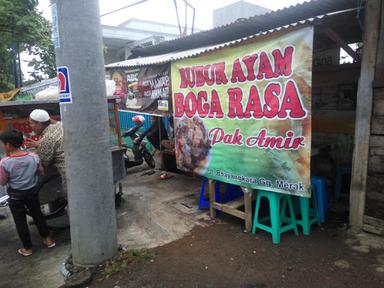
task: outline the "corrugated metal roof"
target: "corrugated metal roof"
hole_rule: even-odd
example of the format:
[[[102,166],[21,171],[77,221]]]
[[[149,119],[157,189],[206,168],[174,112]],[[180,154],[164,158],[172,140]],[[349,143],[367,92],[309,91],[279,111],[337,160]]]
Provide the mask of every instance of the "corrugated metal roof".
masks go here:
[[[186,37],[163,42],[157,45],[143,48],[137,48],[132,50],[134,58],[143,57],[168,53],[174,51],[178,51],[200,47],[214,45],[218,43],[222,43],[249,36],[262,31],[267,31],[276,27],[280,27],[303,20],[330,13],[344,10],[352,8],[356,8],[357,4],[356,0],[312,0],[312,1],[301,3],[261,15],[255,16],[218,27],[190,35]]]
[[[310,25],[314,25],[323,20],[330,17],[336,16],[336,17],[340,14],[354,10],[355,9],[350,9],[343,11],[322,15],[300,21],[265,31],[252,35],[238,39],[215,45],[208,46],[182,51],[172,52],[164,54],[127,60],[119,62],[109,64],[104,67],[109,68],[129,68],[140,67],[150,65],[162,64],[178,60],[197,56],[199,55],[226,47],[238,44],[242,42],[279,31],[304,26]]]

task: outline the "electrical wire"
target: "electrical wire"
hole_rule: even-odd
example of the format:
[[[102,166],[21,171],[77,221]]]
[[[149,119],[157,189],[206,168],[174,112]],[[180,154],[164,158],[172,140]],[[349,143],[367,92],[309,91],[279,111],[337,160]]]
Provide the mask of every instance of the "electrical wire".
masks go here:
[[[178,9],[176,0],[173,0],[175,8],[177,18],[178,24],[179,29],[180,37],[182,36],[182,32],[179,16]]]
[[[149,1],[147,0],[141,0],[139,1],[126,6],[120,8],[106,13],[101,15],[100,16],[100,17],[104,17],[104,16],[112,14],[130,7],[143,3]]]
[[[357,0],[357,13],[356,18],[358,22],[361,29],[362,30],[364,30],[364,26],[361,19],[361,12],[363,8],[363,1],[365,0]]]

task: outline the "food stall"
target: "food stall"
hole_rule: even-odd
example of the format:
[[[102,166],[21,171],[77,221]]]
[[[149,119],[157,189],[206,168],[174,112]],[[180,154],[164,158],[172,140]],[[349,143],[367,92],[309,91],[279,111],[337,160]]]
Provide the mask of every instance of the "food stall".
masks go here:
[[[335,191],[337,170],[347,164],[349,171],[342,176],[343,188],[346,197],[350,196],[350,201],[344,201],[345,206],[350,208],[350,225],[372,230],[372,225],[380,222],[373,219],[383,219],[382,177],[383,173],[382,150],[383,126],[380,95],[382,86],[379,78],[374,82],[373,93],[371,86],[377,47],[383,46],[381,36],[379,46],[369,33],[362,33],[361,28],[363,22],[361,18],[356,19],[355,5],[350,1],[328,1],[327,5],[320,1],[313,1],[301,5],[254,17],[195,35],[170,41],[148,48],[138,48],[133,51],[138,58],[107,65],[107,69],[130,69],[162,64],[171,63],[171,82],[174,105],[178,107],[175,131],[187,137],[179,137],[181,148],[184,140],[192,139],[187,133],[192,125],[198,126],[189,115],[196,114],[201,119],[209,134],[212,128],[223,128],[214,133],[216,143],[204,156],[192,158],[182,151],[177,152],[179,166],[200,170],[202,175],[215,174],[213,178],[220,178],[225,182],[238,182],[244,176],[243,167],[250,167],[250,173],[266,171],[270,174],[281,174],[281,185],[292,189],[294,183],[304,182],[305,190],[295,194],[310,194],[308,190],[310,175],[321,174],[327,179],[329,200],[337,198]],[[297,124],[288,130],[287,120],[273,117],[267,121],[254,121],[258,123],[266,123],[265,132],[276,132],[251,135],[245,135],[246,128],[235,133],[236,125],[218,125],[220,113],[224,114],[223,121],[230,123],[229,119],[238,119],[241,127],[255,120],[255,112],[263,120],[271,111],[264,113],[264,103],[270,109],[276,95],[281,106],[285,93],[277,93],[275,88],[264,93],[266,87],[281,83],[292,78],[295,83],[306,112],[305,119],[288,119]],[[254,150],[260,149],[259,155],[270,154],[265,157],[247,157],[239,169],[234,169],[246,153],[225,153],[223,147],[233,146],[234,151],[239,148],[236,140],[243,136],[242,140],[247,140],[251,136],[264,136],[270,145],[289,139],[291,134],[298,141],[305,136],[304,147],[300,147],[299,158],[294,158],[295,150],[278,152],[270,147],[260,147],[258,142],[250,142]],[[291,74],[275,78],[276,56],[285,57],[285,48],[295,47],[294,55],[304,55],[294,58]],[[309,41],[272,41],[305,26],[313,26],[313,35],[307,34],[306,40],[312,38],[310,45],[300,45]],[[226,50],[234,51],[240,46],[254,41],[255,45],[247,47],[233,59]],[[266,173],[263,181],[258,177],[243,178],[249,181],[270,184]],[[259,61],[263,62],[263,72],[249,73]],[[227,112],[229,95],[235,104],[231,114]],[[264,41],[270,40],[263,49],[255,50],[255,46]],[[382,71],[382,58],[377,57],[378,72]],[[322,150],[328,146],[330,157],[324,157]],[[370,24],[379,17],[365,17]],[[365,55],[372,65],[363,65]],[[364,105],[372,101],[375,105],[368,109]],[[219,155],[228,157],[226,161],[217,160]],[[371,13],[381,11],[368,5]],[[285,116],[280,107],[276,116]],[[229,160],[231,155],[238,155],[242,157]],[[377,49],[377,55],[381,57],[383,49]],[[287,84],[277,88],[285,92]],[[358,83],[361,76],[369,80]],[[289,179],[300,178],[306,181],[294,181]],[[262,33],[255,34],[254,26]],[[255,132],[263,131],[256,125]],[[295,13],[296,9],[307,13]],[[376,23],[375,31],[381,27]],[[204,114],[208,104],[208,115]],[[178,129],[178,122],[184,122]],[[200,134],[207,138],[200,128]],[[267,159],[273,160],[267,166]],[[280,50],[274,52],[272,46]],[[258,90],[252,87],[251,80]],[[290,159],[279,154],[289,155]],[[305,65],[308,69],[299,69]],[[251,182],[243,186],[252,186]]]
[[[26,138],[31,138],[34,140],[39,140],[32,134],[32,130],[29,124],[29,115],[32,110],[37,109],[43,109],[47,111],[54,120],[60,120],[60,108],[58,100],[30,100],[26,101],[9,101],[0,103],[0,131],[4,131],[6,129],[15,129],[23,132]],[[119,97],[108,97],[108,105],[110,136],[113,170],[113,177],[115,189],[115,194],[118,201],[122,194],[122,187],[120,181],[126,176],[126,172],[123,158],[126,148],[122,147],[122,143],[118,113]],[[41,200],[42,204],[51,203],[57,199],[52,199],[58,195],[57,193],[50,193],[52,189],[60,190],[60,183],[59,179],[53,179],[50,185],[46,185],[46,192],[42,191],[41,196]]]
[[[170,64],[168,63],[157,65],[142,66],[120,65],[118,62],[117,65],[112,64],[106,66],[107,73],[115,83],[114,95],[120,98],[119,113],[121,128],[127,130],[137,125],[131,119],[137,115],[143,116],[145,120],[144,125],[141,131],[152,126],[156,131],[158,126],[159,141],[152,141],[151,146],[160,150],[163,156],[162,159],[166,159],[162,165],[168,170],[175,171],[176,167],[175,162],[175,155],[166,155],[161,144],[161,140],[166,140],[172,137],[172,131],[170,125],[169,118],[172,114],[172,103],[170,85]],[[125,141],[126,147],[131,147],[133,143],[126,137]]]

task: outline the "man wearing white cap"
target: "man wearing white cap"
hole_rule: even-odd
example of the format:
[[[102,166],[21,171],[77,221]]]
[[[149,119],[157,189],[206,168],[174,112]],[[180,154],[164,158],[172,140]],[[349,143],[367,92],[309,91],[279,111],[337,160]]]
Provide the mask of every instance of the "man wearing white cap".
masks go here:
[[[61,176],[62,180],[64,193],[66,194],[66,183],[64,155],[63,142],[63,129],[61,123],[51,119],[47,111],[40,109],[34,109],[30,114],[29,122],[31,127],[33,131],[37,136],[41,136],[41,140],[34,142],[27,142],[27,147],[34,147],[38,150],[36,151],[42,162],[45,168],[53,164],[56,167]]]

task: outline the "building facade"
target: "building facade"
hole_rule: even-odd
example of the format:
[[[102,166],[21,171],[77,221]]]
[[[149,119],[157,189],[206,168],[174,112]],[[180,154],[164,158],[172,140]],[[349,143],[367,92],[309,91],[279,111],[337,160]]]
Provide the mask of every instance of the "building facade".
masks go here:
[[[243,0],[231,4],[213,11],[213,27],[222,26],[240,19],[248,18],[254,16],[264,14],[270,12],[271,10],[258,5],[253,4]]]
[[[131,49],[134,47],[146,47],[158,44],[161,42],[174,39],[180,36],[179,27],[175,25],[161,23],[138,19],[133,18],[117,26],[102,25],[102,33],[104,46],[105,64],[126,60],[131,54]]]

